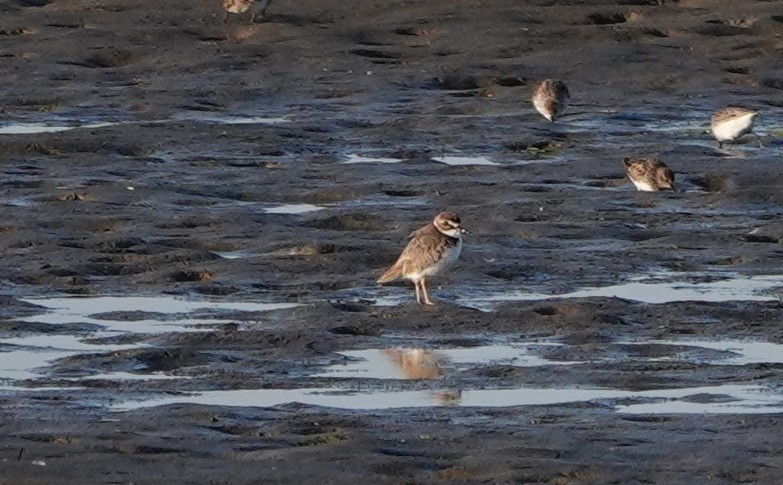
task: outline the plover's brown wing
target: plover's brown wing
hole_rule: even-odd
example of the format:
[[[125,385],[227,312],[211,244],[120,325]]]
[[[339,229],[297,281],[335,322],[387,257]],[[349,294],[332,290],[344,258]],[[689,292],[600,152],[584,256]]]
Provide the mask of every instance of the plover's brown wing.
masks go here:
[[[533,97],[541,97],[545,95],[546,91],[548,88],[548,84],[546,81],[542,81],[535,86],[533,92]]]
[[[558,81],[554,81],[553,84],[554,95],[558,100],[565,101],[569,99],[570,95],[569,91],[567,87],[564,82]]]
[[[728,107],[717,110],[713,113],[711,119],[712,124],[717,124],[728,121],[745,116],[751,114],[756,113],[755,111],[744,108],[738,107]]]
[[[418,260],[414,258],[424,240],[439,233],[432,223],[430,223],[412,232],[408,237],[408,243],[396,260],[394,264],[387,269],[378,279],[379,283],[389,282],[411,273],[421,272],[422,268],[417,268]]]
[[[432,228],[423,228],[417,231],[399,257],[399,262],[403,275],[414,273],[418,273],[430,267],[439,261],[446,251],[457,244],[457,240],[444,235],[439,232],[432,225]]]
[[[656,185],[660,187],[663,186],[673,187],[675,178],[674,172],[670,168],[664,164],[660,164],[656,171]]]
[[[632,160],[627,158],[623,161],[626,167],[626,174],[629,179],[634,180],[639,180],[643,178],[645,174],[648,170],[645,164],[646,160]]]

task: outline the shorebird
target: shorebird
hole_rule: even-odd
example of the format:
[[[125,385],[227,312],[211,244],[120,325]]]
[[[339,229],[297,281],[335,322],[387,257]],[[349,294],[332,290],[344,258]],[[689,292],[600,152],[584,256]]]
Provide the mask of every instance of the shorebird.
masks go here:
[[[537,84],[533,91],[532,102],[537,111],[549,121],[554,122],[559,115],[565,110],[567,104],[570,99],[570,95],[566,86],[562,81],[550,79],[547,79]]]
[[[719,143],[719,149],[721,149],[724,142],[730,141],[732,142],[738,139],[745,134],[752,133],[753,123],[759,112],[739,107],[727,107],[718,110],[713,113],[711,119],[711,127],[713,135]],[[755,137],[760,148],[763,147],[758,136]]]
[[[271,0],[262,0],[258,1],[254,0],[223,0],[223,6],[226,11],[224,22],[228,20],[230,14],[241,14],[251,10],[250,24],[255,23],[255,19],[260,13],[260,17],[264,17]]]
[[[662,162],[657,159],[652,158],[632,159],[626,157],[623,161],[626,168],[626,172],[627,178],[631,181],[638,191],[652,192],[664,190],[674,190],[674,174],[671,169]]]
[[[437,274],[455,262],[459,258],[462,248],[462,235],[469,232],[461,226],[461,219],[456,213],[448,212],[440,212],[432,222],[410,234],[408,243],[396,261],[376,282],[381,283],[386,283],[402,278],[410,280],[414,285],[417,303],[427,305],[434,305],[429,297],[426,286],[426,278]]]

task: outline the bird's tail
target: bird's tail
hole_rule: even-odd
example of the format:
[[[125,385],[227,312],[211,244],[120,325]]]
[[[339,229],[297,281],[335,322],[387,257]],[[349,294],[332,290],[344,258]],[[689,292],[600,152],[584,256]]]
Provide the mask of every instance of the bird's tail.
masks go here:
[[[402,273],[401,268],[399,264],[395,263],[378,278],[377,283],[385,283],[393,281],[401,277]]]

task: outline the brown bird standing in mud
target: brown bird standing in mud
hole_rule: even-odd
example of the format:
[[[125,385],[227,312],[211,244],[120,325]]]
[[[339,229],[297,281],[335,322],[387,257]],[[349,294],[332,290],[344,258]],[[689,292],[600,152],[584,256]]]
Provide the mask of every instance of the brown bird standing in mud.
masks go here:
[[[250,23],[254,23],[257,16],[265,17],[267,9],[272,0],[262,0],[258,1],[252,0],[223,0],[223,6],[226,11],[224,22],[228,20],[230,14],[241,14],[251,10],[251,14]]]
[[[537,84],[534,89],[532,97],[532,103],[538,112],[551,122],[554,122],[559,115],[564,111],[570,99],[570,95],[566,86],[562,81],[550,79],[547,79]]]
[[[733,142],[745,134],[752,133],[753,123],[759,112],[739,107],[728,107],[717,110],[711,115],[711,128],[713,135],[719,143],[719,149],[721,149],[724,142],[728,141]],[[756,136],[759,148],[763,148],[760,139]]]
[[[426,277],[437,274],[447,267],[456,262],[460,255],[462,248],[462,235],[468,233],[461,225],[460,217],[456,213],[448,212],[442,212],[436,216],[433,222],[413,232],[409,237],[409,242],[397,260],[376,282],[381,283],[390,282],[400,278],[404,278],[412,281],[414,285],[417,303],[427,305],[434,305],[429,297],[426,286]]]
[[[674,174],[672,170],[662,162],[653,158],[631,159],[626,157],[623,161],[626,168],[626,172],[627,178],[631,181],[638,191],[652,192],[664,190],[674,190]]]

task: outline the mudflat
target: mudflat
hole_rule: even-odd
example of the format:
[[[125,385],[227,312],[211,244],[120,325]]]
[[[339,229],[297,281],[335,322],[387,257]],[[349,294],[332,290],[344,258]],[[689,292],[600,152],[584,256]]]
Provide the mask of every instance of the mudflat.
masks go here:
[[[782,78],[783,16],[779,2],[702,0],[479,1],[369,2],[357,0],[273,1],[264,19],[232,14],[226,23],[219,0],[182,2],[139,0],[11,0],[0,4],[0,246],[0,402],[0,483],[666,483],[778,483],[783,459],[783,304]],[[444,209],[457,211],[470,234],[455,269],[430,282],[434,308],[417,307],[409,284],[378,286],[374,280],[402,249],[407,235]],[[749,135],[720,149],[707,131],[712,111],[732,104],[756,109],[761,149]],[[676,173],[676,192],[638,193],[624,177],[623,157],[658,156]],[[560,120],[551,124],[533,110],[529,95],[536,82],[548,78],[566,81],[573,101]]]

